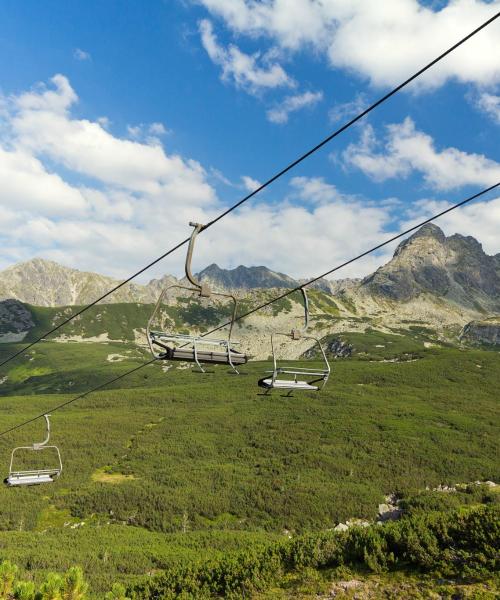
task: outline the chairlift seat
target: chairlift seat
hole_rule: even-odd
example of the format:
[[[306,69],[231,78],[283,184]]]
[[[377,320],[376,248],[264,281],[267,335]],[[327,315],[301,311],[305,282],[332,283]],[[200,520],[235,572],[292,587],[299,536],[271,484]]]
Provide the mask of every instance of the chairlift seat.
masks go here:
[[[158,357],[164,360],[218,364],[232,364],[239,365],[246,364],[248,359],[246,355],[240,352],[228,347],[227,340],[220,340],[210,339],[192,336],[178,335],[180,336],[161,334],[152,331],[151,338],[153,344],[164,349],[166,351]],[[215,351],[204,349],[199,349],[196,344],[219,346],[222,350]],[[179,341],[184,343],[178,346],[174,344]],[[168,342],[175,342],[171,345],[167,345]]]
[[[202,224],[190,222],[190,226],[194,227],[189,243],[185,264],[185,274],[190,286],[175,284],[164,288],[160,294],[146,328],[146,334],[149,347],[154,359],[190,362],[194,362],[200,371],[205,372],[201,363],[220,364],[225,364],[230,366],[234,372],[238,374],[237,365],[247,364],[248,356],[232,349],[235,342],[231,340],[233,328],[236,319],[237,301],[234,295],[226,293],[213,292],[207,284],[196,280],[191,271],[191,263],[195,240],[199,232],[205,228]],[[162,304],[174,290],[195,294],[200,298],[207,298],[218,297],[232,301],[232,315],[230,321],[217,329],[230,325],[225,339],[215,339],[202,334],[191,335],[173,331],[169,332],[165,330],[165,320],[161,310]],[[159,330],[153,328],[160,320]],[[211,346],[217,347],[211,350]]]
[[[275,332],[271,334],[271,345],[273,364],[273,369],[265,372],[272,374],[258,380],[258,386],[262,388],[266,389],[266,393],[274,389],[306,391],[312,391],[316,392],[322,389],[326,384],[330,375],[330,366],[325,352],[319,339],[311,336],[305,335],[308,325],[309,319],[309,305],[306,290],[300,287],[304,305],[304,327],[300,330],[294,329],[289,333]],[[325,366],[321,369],[309,367],[297,367],[293,365],[278,364],[275,342],[275,336],[281,336],[293,341],[304,339],[313,341],[320,351]],[[284,375],[293,376],[293,379],[284,379],[280,377]]]
[[[268,390],[273,389],[280,389],[295,390],[293,389],[304,391],[318,391],[320,387],[311,384],[305,381],[287,380],[281,380],[269,378],[264,378],[258,381],[259,386]]]
[[[240,353],[231,352],[229,358],[229,352],[220,352],[198,351],[195,353],[194,349],[171,348],[165,355],[165,359],[181,361],[195,362],[197,357],[199,362],[205,363],[228,364],[231,357],[231,363],[240,365],[247,363],[247,357]]]
[[[60,472],[59,470],[52,470],[50,471],[43,471],[21,472],[12,473],[6,478],[5,482],[7,485],[12,487],[17,486],[28,486],[54,482],[57,477],[59,476]]]

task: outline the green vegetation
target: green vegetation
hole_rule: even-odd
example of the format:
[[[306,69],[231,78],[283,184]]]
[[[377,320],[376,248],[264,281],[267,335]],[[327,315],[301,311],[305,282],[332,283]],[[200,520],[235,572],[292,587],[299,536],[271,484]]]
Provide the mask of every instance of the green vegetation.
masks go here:
[[[309,301],[309,305],[312,312],[318,310],[322,312],[324,316],[339,316],[340,312],[337,305],[331,296],[323,293],[316,290],[311,290],[308,294]]]
[[[94,306],[81,316],[77,317],[62,329],[58,334],[69,338],[74,337],[86,339],[102,336],[106,339],[115,340],[134,341],[134,330],[144,327],[153,310],[153,306],[146,304],[106,304]],[[26,305],[27,309],[31,312],[35,327],[31,329],[24,341],[32,341],[59,324],[81,308],[77,306],[48,308]]]
[[[220,366],[204,376],[176,364],[165,373],[163,363],[152,365],[122,382],[123,386],[86,397],[52,416],[53,440],[62,451],[64,472],[55,484],[24,489],[0,488],[0,558],[19,565],[18,580],[32,578],[37,591],[52,571],[61,573],[80,564],[90,585],[89,595],[102,598],[117,582],[125,586],[129,597],[173,597],[181,587],[185,598],[216,594],[228,597],[285,598],[321,591],[343,576],[395,583],[398,573],[409,572],[408,577],[454,578],[468,585],[486,585],[497,568],[493,553],[498,535],[497,494],[477,485],[453,493],[423,492],[424,488],[482,480],[499,481],[497,404],[500,367],[497,353],[444,347],[423,347],[434,333],[415,329],[403,335],[376,332],[345,334],[360,358],[334,361],[330,383],[322,394],[262,396],[256,383],[270,363],[249,363],[238,378]],[[1,386],[0,421],[4,430],[144,361],[147,354],[132,345],[115,343],[43,343],[13,363]],[[399,522],[338,534],[328,530],[350,518],[375,519],[377,507],[387,493],[398,493],[407,516]],[[0,439],[0,463],[6,472],[12,447],[42,439],[45,425],[39,420]],[[0,360],[20,346],[11,344],[0,346]],[[407,355],[420,358],[414,361],[382,362]]]
[[[193,566],[171,569],[133,588],[132,594],[142,598],[176,598],[181,592],[197,598],[223,597],[228,598],[240,598],[281,583],[287,573],[307,569],[319,571],[324,569],[345,568],[381,573],[391,570],[411,569],[431,573],[437,577],[452,577],[472,581],[491,578],[491,573],[498,569],[498,541],[500,533],[500,512],[497,508],[482,507],[466,511],[448,513],[431,513],[407,518],[379,527],[355,527],[342,534],[330,532],[299,537],[295,539],[245,551],[232,556]]]
[[[340,336],[335,334],[327,336],[323,341],[326,347],[333,340],[339,338],[353,345],[353,359],[368,361],[381,361],[385,360],[406,361],[426,357],[430,358],[436,352],[429,348],[437,345],[442,346],[443,342],[437,342],[435,332],[427,328],[410,326],[409,330],[402,329],[388,333],[369,328],[363,332],[348,332]]]
[[[427,573],[427,578],[455,580],[461,583],[490,582],[481,598],[496,598],[495,592],[500,591],[492,577],[498,573],[498,544],[500,537],[500,509],[498,505],[479,504],[453,511],[418,511],[397,521],[378,526],[354,527],[343,533],[329,531],[298,536],[293,538],[261,541],[248,538],[245,546],[222,553],[217,550],[217,541],[208,554],[200,538],[191,547],[170,535],[171,556],[162,556],[161,548],[148,546],[148,551],[155,554],[157,568],[150,571],[149,576],[130,581],[127,589],[115,581],[105,598],[181,598],[302,597],[302,593],[325,591],[326,583],[340,579],[366,578],[370,573],[379,574],[381,581],[390,579],[390,573],[399,572],[414,579]],[[81,568],[71,567],[64,577],[48,572],[36,597],[33,582],[16,582],[17,568],[7,561],[0,565],[0,599],[85,598],[87,587]],[[111,555],[106,553],[97,556],[108,564]],[[96,542],[95,530],[84,538]],[[89,571],[95,573],[95,565],[89,565]],[[183,535],[192,544],[193,536]],[[138,559],[135,553],[129,560]]]

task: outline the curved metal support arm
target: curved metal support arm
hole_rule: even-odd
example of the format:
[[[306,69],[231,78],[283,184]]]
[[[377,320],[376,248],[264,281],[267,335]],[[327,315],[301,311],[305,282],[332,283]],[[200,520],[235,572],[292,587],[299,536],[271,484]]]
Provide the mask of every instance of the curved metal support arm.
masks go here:
[[[292,329],[292,339],[300,339],[301,335],[307,331],[309,324],[309,303],[307,293],[305,288],[301,286],[300,290],[302,294],[303,301],[304,307],[304,326],[300,329]]]
[[[46,421],[46,431],[47,431],[45,440],[42,442],[33,444],[33,449],[37,450],[43,448],[49,442],[50,438],[50,415],[46,414],[45,413],[44,417]]]
[[[211,289],[206,285],[196,280],[191,271],[191,262],[196,238],[198,234],[204,227],[202,224],[191,222],[188,224],[194,228],[191,235],[186,256],[185,269],[186,277],[191,284],[199,290],[201,296],[208,297],[211,295]]]

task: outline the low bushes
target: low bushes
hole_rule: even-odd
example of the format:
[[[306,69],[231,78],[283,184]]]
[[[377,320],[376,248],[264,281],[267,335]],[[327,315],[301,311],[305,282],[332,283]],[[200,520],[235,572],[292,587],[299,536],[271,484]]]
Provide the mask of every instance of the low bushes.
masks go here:
[[[187,567],[177,566],[137,585],[128,592],[134,598],[176,598],[183,594],[203,598],[217,596],[241,598],[253,591],[263,590],[280,580],[286,572],[306,568],[322,569],[343,566],[352,566],[374,572],[409,568],[442,576],[474,581],[490,577],[498,568],[498,541],[500,537],[500,509],[496,506],[483,506],[446,513],[442,512],[422,513],[383,526],[355,527],[344,533],[329,532],[298,537],[292,540],[242,552],[234,556]]]

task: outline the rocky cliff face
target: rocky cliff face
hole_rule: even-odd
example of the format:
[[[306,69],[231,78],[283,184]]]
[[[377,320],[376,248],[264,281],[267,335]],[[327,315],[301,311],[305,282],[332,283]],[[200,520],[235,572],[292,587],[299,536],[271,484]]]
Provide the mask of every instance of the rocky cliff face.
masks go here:
[[[412,236],[399,245],[392,260],[363,281],[360,287],[360,292],[399,302],[407,302],[416,298],[423,294],[429,294],[467,308],[481,312],[500,312],[500,275],[498,267],[498,256],[489,256],[485,254],[480,243],[472,237],[456,234],[447,238],[440,228],[431,224],[424,226]]]
[[[0,301],[0,342],[13,342],[21,340],[24,336],[26,332],[30,330],[34,325],[31,313],[22,303],[16,300]]]
[[[493,318],[482,321],[473,321],[465,325],[460,335],[460,340],[468,344],[477,345],[483,345],[500,346],[500,318]]]

